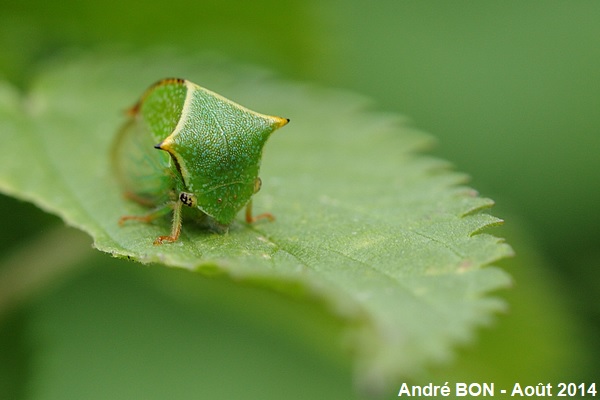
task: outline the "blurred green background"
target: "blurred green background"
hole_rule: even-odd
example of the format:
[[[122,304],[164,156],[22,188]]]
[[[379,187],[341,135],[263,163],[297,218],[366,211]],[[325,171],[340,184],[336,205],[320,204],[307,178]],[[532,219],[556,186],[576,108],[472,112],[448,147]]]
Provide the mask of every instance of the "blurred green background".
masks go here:
[[[433,370],[431,379],[500,382],[594,381],[600,366],[600,156],[600,1],[491,2],[315,0],[231,2],[212,0],[148,2],[0,0],[0,77],[25,91],[43,62],[67,49],[113,48],[125,51],[157,46],[224,55],[236,62],[263,66],[286,78],[354,90],[374,98],[374,107],[410,116],[415,125],[440,139],[434,153],[472,176],[472,186],[498,202],[492,213],[507,220],[506,226],[491,233],[508,238],[518,257],[501,263],[515,278],[514,289],[497,295],[507,298],[511,309],[471,345],[461,349],[454,364]],[[32,292],[20,304],[0,313],[0,398],[206,398],[352,398],[349,360],[340,349],[330,347],[341,326],[317,307],[283,299],[274,294],[190,275],[184,272],[142,267],[91,253],[85,264]],[[29,205],[2,196],[0,266],[6,271],[20,250],[35,255],[40,239],[61,222]]]

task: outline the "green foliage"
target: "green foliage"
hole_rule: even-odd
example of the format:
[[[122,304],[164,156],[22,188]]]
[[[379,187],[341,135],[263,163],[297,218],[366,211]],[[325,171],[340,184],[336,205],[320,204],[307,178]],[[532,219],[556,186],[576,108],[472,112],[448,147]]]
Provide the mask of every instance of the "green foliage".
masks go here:
[[[378,108],[403,112],[441,141],[436,152],[473,176],[475,187],[498,201],[493,213],[505,217],[509,223],[493,232],[509,239],[519,257],[502,262],[514,278],[515,286],[501,296],[511,305],[493,329],[482,330],[472,346],[438,376],[440,382],[451,380],[536,383],[551,380],[594,381],[600,368],[599,313],[600,213],[595,212],[600,196],[598,181],[600,137],[598,82],[600,52],[595,40],[600,34],[597,18],[600,2],[469,2],[403,2],[385,0],[370,8],[358,0],[225,2],[218,0],[147,1],[133,10],[128,2],[121,3],[29,0],[22,2],[4,2],[0,16],[0,101],[1,139],[7,138],[4,128],[17,122],[6,118],[6,111],[31,107],[30,98],[1,83],[2,79],[26,91],[35,85],[34,79],[43,62],[65,48],[95,49],[97,45],[176,48],[188,54],[211,51],[242,61],[261,65],[290,77],[358,91],[376,99]],[[144,398],[162,397],[164,385],[187,389],[239,385],[238,397],[265,399],[251,384],[271,389],[268,382],[292,382],[278,375],[282,363],[242,364],[243,359],[258,354],[243,325],[230,324],[232,333],[213,328],[214,316],[219,316],[225,324],[239,315],[270,336],[264,340],[273,346],[257,347],[270,354],[283,351],[273,344],[286,339],[276,328],[287,323],[285,316],[266,324],[261,318],[271,306],[281,306],[285,297],[261,290],[255,292],[274,296],[252,312],[241,307],[246,301],[216,284],[224,279],[208,279],[207,300],[193,305],[199,324],[184,324],[154,343],[142,340],[164,328],[165,316],[180,310],[177,306],[158,313],[151,288],[146,300],[135,303],[138,288],[151,273],[161,271],[161,278],[179,274],[186,283],[204,279],[202,275],[169,268],[147,268],[101,256],[97,273],[69,280],[48,295],[48,282],[27,289],[33,301],[19,304],[17,317],[0,325],[0,398],[119,398],[144,387]],[[46,237],[49,225],[63,224],[58,218],[19,200],[0,195],[0,317],[4,298],[23,287],[30,273],[51,267],[47,250],[35,251],[38,234]],[[294,394],[311,389],[304,398],[349,398],[328,374],[331,365],[314,363],[314,376],[287,369],[302,384],[286,386]],[[214,332],[236,349],[224,355],[232,365],[211,369],[211,363],[224,361],[207,357],[212,347],[226,350],[228,345],[205,340],[197,332]],[[150,345],[189,345],[182,337],[196,337],[206,345],[192,347],[188,353],[168,347],[174,362],[168,365],[170,376],[160,369],[165,355]],[[28,168],[41,177],[37,164],[21,163],[23,155],[5,160],[13,145],[3,140],[2,166],[12,163],[15,171]],[[105,111],[127,106],[150,82],[144,81]],[[327,339],[306,351],[313,360],[336,347]],[[274,379],[258,380],[239,373],[239,365],[259,369]],[[136,333],[133,321],[139,313],[153,320]],[[267,182],[256,200],[272,195],[273,184]],[[67,238],[57,252],[73,251],[76,245]],[[310,321],[299,318],[292,331],[299,333]],[[232,393],[217,390],[203,398],[221,398]],[[138,354],[146,354],[143,365],[128,362]],[[315,376],[323,377],[327,390],[318,391]],[[20,387],[21,396],[2,390],[8,386]],[[293,398],[290,393],[272,390],[276,398]],[[204,84],[203,70],[189,75]],[[81,302],[82,310],[75,313],[72,303]],[[293,350],[286,357],[298,366]],[[279,315],[294,316],[297,310],[291,309]],[[114,363],[94,363],[104,356]],[[217,307],[228,299],[229,310]],[[136,271],[129,281],[124,271]],[[72,291],[82,294],[70,302]],[[121,311],[113,320],[109,310]],[[529,229],[530,240],[522,239]]]
[[[189,398],[224,399],[246,398],[255,399],[354,399],[349,358],[341,353],[335,342],[341,323],[310,302],[303,302],[225,279],[208,278],[180,269],[158,267],[142,268],[137,264],[110,258],[98,252],[79,266],[80,272],[61,284],[58,289],[38,299],[27,311],[26,318],[17,314],[6,325],[6,332],[0,331],[2,364],[12,365],[9,384],[24,385],[27,398],[40,400],[61,399],[185,399]],[[4,398],[21,398],[0,392]],[[12,350],[12,358],[3,357]],[[15,338],[11,332],[23,334]]]
[[[166,51],[131,57],[105,54],[68,56],[46,66],[23,97],[5,83],[0,88],[0,125],[4,143],[11,146],[0,162],[0,188],[4,192],[32,202],[92,235],[95,247],[116,256],[226,276],[304,299],[319,299],[333,315],[344,321],[359,383],[377,389],[401,376],[415,376],[428,362],[448,359],[452,343],[468,341],[475,326],[488,322],[491,312],[501,309],[503,303],[487,294],[508,284],[510,278],[498,269],[484,266],[511,254],[511,248],[498,239],[480,231],[501,221],[483,212],[493,204],[463,185],[466,176],[450,171],[446,163],[417,153],[430,145],[431,138],[409,127],[397,116],[369,111],[369,101],[349,93],[278,81],[262,71],[236,67],[219,59],[183,57]],[[238,219],[227,234],[214,234],[187,222],[178,243],[153,247],[152,240],[169,228],[169,220],[118,227],[119,216],[144,212],[143,208],[124,199],[110,170],[109,146],[123,118],[120,114],[148,84],[165,76],[183,76],[255,110],[291,117],[293,123],[273,136],[266,147],[262,170],[263,188],[253,201],[256,212],[272,212],[278,220],[249,226]]]

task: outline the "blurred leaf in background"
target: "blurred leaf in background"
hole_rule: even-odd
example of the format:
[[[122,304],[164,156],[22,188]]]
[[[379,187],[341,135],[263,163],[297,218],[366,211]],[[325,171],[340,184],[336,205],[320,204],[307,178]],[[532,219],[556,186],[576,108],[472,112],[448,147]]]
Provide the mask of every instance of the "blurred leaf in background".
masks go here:
[[[510,1],[501,3],[386,1],[375,4],[356,1],[306,1],[184,2],[109,3],[96,1],[51,3],[39,1],[0,3],[0,76],[27,91],[32,74],[41,62],[72,46],[83,48],[111,45],[125,48],[162,45],[192,52],[215,52],[245,63],[260,64],[288,76],[353,89],[371,95],[382,107],[414,117],[416,124],[441,138],[437,152],[474,176],[474,185],[499,203],[494,213],[514,222],[505,235],[519,254],[535,256],[504,263],[515,276],[515,293],[509,295],[512,311],[498,322],[498,328],[484,333],[479,345],[460,357],[452,372],[475,380],[482,375],[498,381],[511,379],[517,364],[524,369],[517,378],[537,383],[536,365],[552,365],[570,379],[594,379],[600,367],[599,316],[597,297],[600,287],[600,215],[594,210],[600,199],[599,171],[600,123],[599,61],[600,3],[591,1],[528,3]],[[39,311],[63,304],[68,293],[58,289],[40,300],[49,301],[49,308],[35,301],[12,316],[0,332],[0,360],[21,361],[0,367],[23,380],[10,382],[12,393],[24,393],[31,365],[23,362],[34,354],[35,343],[26,334],[39,325]],[[1,228],[3,256],[12,252],[56,223],[56,219],[11,199],[1,198],[3,213]],[[518,343],[529,343],[533,328],[537,328],[536,351],[505,356]],[[111,282],[102,290],[90,291],[90,313],[111,293]],[[102,272],[93,272],[61,287],[92,285]],[[484,373],[472,366],[497,364],[499,368]],[[347,377],[330,379],[339,383],[340,394],[347,383]],[[68,309],[55,308],[57,316],[66,313]]]

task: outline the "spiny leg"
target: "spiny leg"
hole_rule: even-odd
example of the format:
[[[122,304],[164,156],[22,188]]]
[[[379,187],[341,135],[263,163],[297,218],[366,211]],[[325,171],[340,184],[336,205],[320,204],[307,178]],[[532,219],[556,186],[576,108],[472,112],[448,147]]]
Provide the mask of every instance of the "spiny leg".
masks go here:
[[[160,236],[155,239],[153,243],[155,245],[160,245],[164,242],[175,242],[179,237],[181,231],[182,219],[182,212],[181,214],[183,204],[181,200],[176,200],[178,201],[172,203],[173,215],[173,220],[171,232],[170,236]]]
[[[123,225],[127,221],[131,220],[149,223],[156,219],[166,215],[172,211],[173,213],[173,222],[171,232],[171,234],[167,236],[160,236],[155,239],[153,243],[155,245],[159,245],[166,241],[167,242],[175,242],[179,237],[181,229],[181,214],[182,202],[178,199],[177,201],[169,202],[144,215],[138,216],[123,216],[118,220],[119,225]]]

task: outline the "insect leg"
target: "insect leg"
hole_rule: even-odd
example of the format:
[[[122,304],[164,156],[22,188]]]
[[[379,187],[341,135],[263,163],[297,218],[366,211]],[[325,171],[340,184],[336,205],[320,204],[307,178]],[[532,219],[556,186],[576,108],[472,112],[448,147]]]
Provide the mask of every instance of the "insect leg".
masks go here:
[[[120,217],[119,222],[118,220],[119,225],[123,225],[127,221],[132,220],[144,222],[149,223],[156,219],[165,215],[169,213],[173,208],[169,202],[153,210],[147,214],[139,216],[124,216]]]
[[[181,231],[182,220],[182,216],[181,212],[183,203],[179,198],[176,202],[170,203],[173,210],[173,220],[171,232],[170,236],[161,236],[157,237],[153,243],[155,245],[160,245],[164,242],[173,242],[177,241]]]
[[[254,216],[252,214],[252,199],[250,199],[246,206],[245,218],[247,223],[253,223],[261,219],[267,219],[270,221],[274,221],[275,217],[270,213],[265,213]]]
[[[173,213],[173,223],[170,236],[159,236],[154,242],[155,245],[159,245],[166,241],[167,242],[174,242],[178,239],[181,229],[181,212],[182,204],[181,200],[176,200],[178,201],[169,202],[155,209],[147,214],[139,216],[123,216],[118,220],[119,225],[123,225],[127,221],[133,220],[149,223],[156,219],[166,215],[172,211]]]

